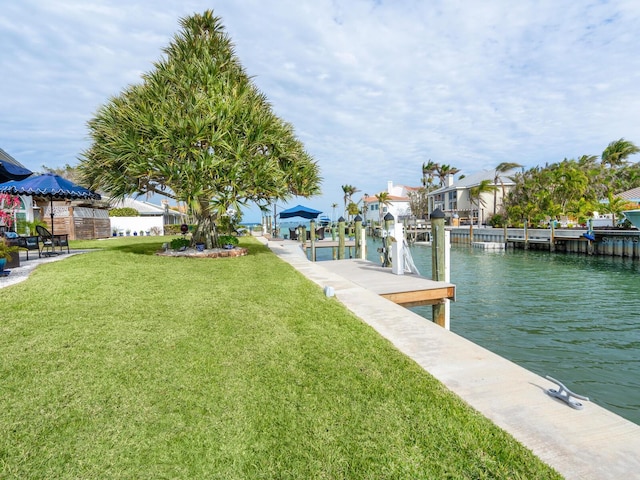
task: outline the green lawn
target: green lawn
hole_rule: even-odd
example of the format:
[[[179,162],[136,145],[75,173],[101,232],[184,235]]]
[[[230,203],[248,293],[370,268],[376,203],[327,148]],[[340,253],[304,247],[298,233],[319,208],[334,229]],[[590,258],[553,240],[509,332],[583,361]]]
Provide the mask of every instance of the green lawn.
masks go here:
[[[88,242],[72,242],[72,248],[100,247],[104,249],[38,267],[28,281],[0,290],[0,479],[63,479],[67,478],[152,479],[394,479],[561,478],[520,444],[469,407],[342,306],[253,239],[242,239],[251,255],[232,259],[198,259],[159,257],[152,254],[166,238],[137,237]]]

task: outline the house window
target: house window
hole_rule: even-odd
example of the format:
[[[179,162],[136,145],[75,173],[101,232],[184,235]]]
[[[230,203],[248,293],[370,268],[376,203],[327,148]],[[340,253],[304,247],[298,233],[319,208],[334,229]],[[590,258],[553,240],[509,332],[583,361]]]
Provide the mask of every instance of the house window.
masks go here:
[[[449,192],[448,193],[448,204],[449,210],[453,210],[453,211],[457,210],[457,192],[455,191],[451,191]]]

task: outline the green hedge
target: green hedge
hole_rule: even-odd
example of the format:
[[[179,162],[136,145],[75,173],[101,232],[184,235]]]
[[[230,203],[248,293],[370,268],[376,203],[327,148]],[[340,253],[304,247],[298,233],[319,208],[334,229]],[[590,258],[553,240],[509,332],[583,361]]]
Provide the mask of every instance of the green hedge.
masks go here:
[[[181,229],[181,225],[183,224],[166,224],[165,226],[164,224],[164,229],[165,235],[171,235],[182,234]],[[196,225],[190,224],[188,226],[189,228],[188,233],[192,233],[195,231]]]
[[[131,217],[140,216],[139,212],[135,209],[130,207],[124,207],[120,208],[114,208],[109,210],[109,217]]]

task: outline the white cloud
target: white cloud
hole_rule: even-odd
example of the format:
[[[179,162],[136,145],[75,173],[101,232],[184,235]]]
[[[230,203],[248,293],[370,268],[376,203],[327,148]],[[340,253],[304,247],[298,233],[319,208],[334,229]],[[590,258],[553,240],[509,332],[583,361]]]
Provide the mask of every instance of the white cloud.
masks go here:
[[[640,57],[640,42],[636,34],[640,8],[636,1],[476,1],[462,0],[378,2],[368,0],[298,1],[223,0],[214,5],[235,44],[238,57],[281,117],[290,122],[322,169],[324,196],[304,202],[327,212],[334,201],[342,205],[341,184],[351,184],[371,195],[385,188],[387,181],[418,185],[421,164],[429,159],[458,167],[466,174],[510,160],[531,166],[586,154],[599,154],[610,141],[623,137],[640,144]],[[142,0],[25,0],[4,5],[0,14],[1,66],[2,70],[0,146],[31,169],[74,162],[87,144],[85,125],[99,106],[150,69],[179,27],[179,18],[212,7],[204,0],[182,2]]]

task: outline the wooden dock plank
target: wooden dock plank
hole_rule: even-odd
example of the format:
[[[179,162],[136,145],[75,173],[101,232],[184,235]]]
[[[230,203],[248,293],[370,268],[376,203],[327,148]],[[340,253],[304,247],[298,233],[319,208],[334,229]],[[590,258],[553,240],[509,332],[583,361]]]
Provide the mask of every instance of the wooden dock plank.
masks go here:
[[[335,248],[339,247],[339,240],[332,241],[334,240],[324,240],[316,240],[314,243],[315,248]],[[356,243],[355,240],[345,240],[344,244],[346,248],[347,247],[355,247]],[[311,248],[311,241],[307,240],[304,244],[304,248]]]
[[[356,259],[320,262],[322,266],[333,273],[337,274],[350,281],[398,304],[405,306],[434,305],[445,299],[455,300],[455,285],[445,282],[439,282],[414,274],[397,275],[392,273],[391,268],[385,268],[369,261]]]

